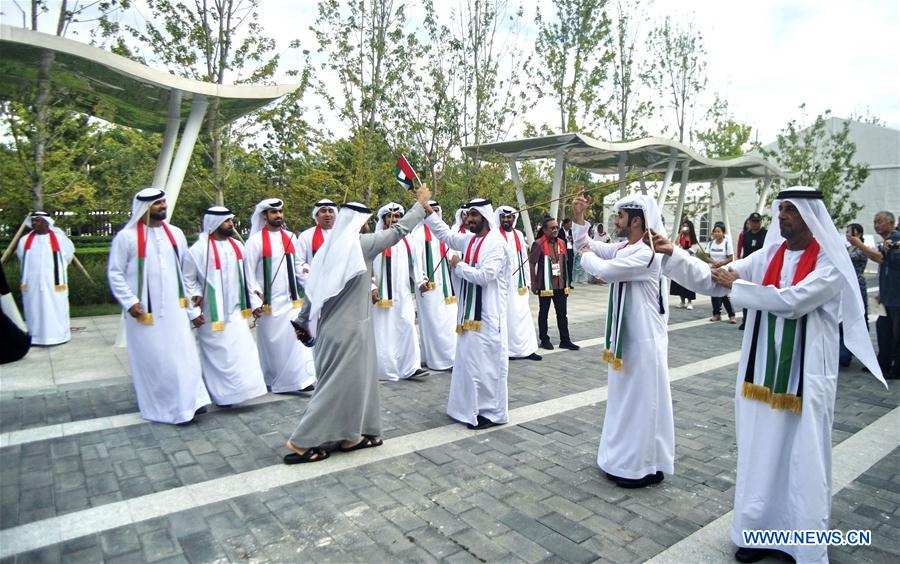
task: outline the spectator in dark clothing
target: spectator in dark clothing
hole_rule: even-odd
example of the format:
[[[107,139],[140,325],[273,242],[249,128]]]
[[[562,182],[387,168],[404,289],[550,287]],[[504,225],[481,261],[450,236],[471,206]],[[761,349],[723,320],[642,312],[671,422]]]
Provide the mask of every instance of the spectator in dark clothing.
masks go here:
[[[529,259],[531,267],[532,289],[539,297],[539,314],[538,323],[540,347],[549,350],[554,348],[550,341],[548,331],[548,316],[551,301],[554,307],[560,339],[560,348],[575,350],[581,348],[571,341],[568,329],[567,316],[567,298],[569,291],[569,284],[567,264],[568,258],[564,241],[558,236],[559,227],[555,219],[548,217],[543,220],[542,229],[543,237],[535,241],[532,246]]]
[[[856,275],[862,298],[866,320],[866,325],[868,328],[868,309],[867,286],[864,276],[864,272],[869,259],[861,249],[865,245],[862,241],[863,235],[863,228],[860,224],[854,223],[848,225],[846,229],[846,235],[848,242],[848,250]],[[843,324],[841,324],[840,349],[839,359],[840,365],[844,367],[848,366],[852,357],[852,353],[845,347],[843,339]]]
[[[762,248],[768,231],[762,227],[762,218],[759,213],[753,212],[748,217],[745,224],[749,227],[742,232],[738,255],[738,258],[746,258],[754,252]],[[741,323],[738,328],[742,331],[745,327],[745,322],[747,315],[747,309],[743,309],[743,314]]]

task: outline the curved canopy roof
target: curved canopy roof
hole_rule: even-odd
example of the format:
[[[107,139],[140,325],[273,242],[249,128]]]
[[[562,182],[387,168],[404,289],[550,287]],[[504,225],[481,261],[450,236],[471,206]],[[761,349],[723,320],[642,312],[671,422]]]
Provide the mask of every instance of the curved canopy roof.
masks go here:
[[[488,160],[507,160],[511,158],[520,161],[536,159],[555,158],[560,147],[565,151],[565,163],[600,174],[617,174],[621,155],[626,154],[626,167],[649,172],[655,170],[665,173],[669,160],[673,153],[679,164],[688,161],[691,182],[718,179],[724,170],[727,178],[781,177],[790,178],[795,174],[783,171],[773,163],[758,156],[747,155],[731,159],[713,159],[702,156],[690,148],[676,141],[657,137],[648,137],[632,141],[616,142],[600,141],[582,134],[573,133],[462,147],[466,154]]]
[[[186,118],[190,112],[193,95],[202,95],[219,100],[218,111],[224,122],[232,121],[296,89],[297,85],[252,86],[248,85],[221,85],[181,78],[93,46],[57,36],[0,24],[0,98],[28,103],[35,98],[38,69],[44,54],[51,53],[54,57],[50,78],[56,91],[66,92],[75,110],[121,125],[159,133],[165,130],[170,93],[174,90],[182,91],[181,118]]]

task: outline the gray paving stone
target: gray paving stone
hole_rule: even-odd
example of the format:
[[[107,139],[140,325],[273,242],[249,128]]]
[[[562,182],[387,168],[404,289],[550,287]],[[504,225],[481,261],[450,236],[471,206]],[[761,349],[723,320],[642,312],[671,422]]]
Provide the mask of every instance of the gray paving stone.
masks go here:
[[[172,536],[168,529],[160,529],[140,535],[140,541],[143,559],[148,562],[155,562],[181,554],[180,547]]]
[[[121,527],[104,532],[99,535],[101,548],[106,557],[139,551],[141,548],[141,542],[136,532],[133,527]]]

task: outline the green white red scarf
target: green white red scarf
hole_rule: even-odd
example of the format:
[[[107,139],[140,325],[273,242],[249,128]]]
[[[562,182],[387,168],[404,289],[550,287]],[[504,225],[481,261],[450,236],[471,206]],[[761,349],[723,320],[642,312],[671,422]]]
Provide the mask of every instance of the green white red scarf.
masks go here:
[[[767,329],[766,366],[759,376],[760,381],[756,381],[756,361],[762,312],[757,310],[755,316],[750,348],[741,395],[746,398],[767,403],[772,409],[787,410],[797,413],[802,412],[802,401],[807,315],[797,319],[783,319],[781,345],[777,352],[775,343],[777,316],[767,312]],[[792,287],[796,285],[815,269],[820,248],[818,242],[813,240],[800,257],[792,283]],[[786,247],[785,241],[775,253],[766,271],[762,284],[779,288]],[[798,342],[800,347],[798,358],[800,366],[795,370],[793,364],[794,352]],[[794,372],[798,374],[795,384],[791,387],[791,377]]]
[[[543,276],[538,280],[539,288],[539,295],[542,297],[552,297],[554,293],[551,274],[552,270],[552,260],[550,254],[550,246],[546,236],[543,239]],[[561,269],[560,276],[563,280],[564,294],[569,295],[569,283],[567,277],[568,276],[566,268],[567,252],[564,244],[561,238],[557,238],[556,242],[557,250],[557,260]]]
[[[394,303],[393,291],[394,287],[394,265],[393,267],[394,254],[391,247],[387,247],[381,254],[381,262],[379,276],[379,301],[375,304],[379,307],[386,308],[393,307]],[[412,278],[414,269],[413,266],[413,255],[409,244],[405,236],[401,239],[404,244],[407,252],[408,278],[410,286],[410,293],[414,293],[415,289],[415,283]]]
[[[461,294],[463,301],[458,311],[459,320],[456,331],[459,335],[464,331],[480,331],[482,316],[482,287],[478,285],[463,279],[461,287]],[[479,240],[477,246],[475,244],[479,237],[473,237],[470,241],[464,256],[464,262],[473,267],[477,265],[481,247],[486,239],[486,235]]]
[[[51,249],[54,268],[54,290],[60,292],[67,290],[67,278],[66,267],[57,236],[52,229],[48,232]],[[24,246],[22,259],[21,263],[22,281],[20,285],[21,291],[24,292],[28,290],[26,264],[28,253],[32,247],[36,232],[32,231],[26,238]]]
[[[152,313],[153,309],[149,286],[149,279],[145,274],[146,246],[149,227],[142,222],[136,223],[137,235],[138,257],[137,284],[137,296],[139,301],[146,304],[145,313],[136,320],[140,323],[148,325],[153,325],[153,318]],[[172,247],[174,255],[175,271],[178,286],[179,302],[180,307],[187,308],[187,299],[185,295],[181,269],[179,251],[176,239],[168,226],[165,222],[161,222],[161,226],[165,232]],[[146,300],[144,300],[144,290],[146,290]]]
[[[442,287],[445,304],[451,304],[456,303],[457,299],[448,270],[446,256],[449,248],[441,241],[439,247],[440,256],[439,263],[441,274]],[[434,239],[428,226],[423,226],[425,237],[425,256],[426,268],[428,275],[428,289],[436,289],[433,243]]]
[[[517,289],[519,295],[525,295],[527,292],[525,273],[525,265],[526,261],[523,257],[522,247],[522,242],[517,231],[513,230],[511,232],[514,238],[516,251],[519,263],[518,268],[516,272],[517,276]],[[503,235],[509,244],[509,233],[503,230]]]
[[[293,259],[295,251],[291,238],[284,229],[279,229],[283,248],[283,255],[282,260],[285,264],[288,278],[289,291],[293,308],[300,308],[303,304],[303,295],[295,276]],[[271,314],[272,310],[272,299],[273,275],[272,247],[270,239],[269,230],[264,228],[261,232],[262,244],[264,279],[263,312]]]
[[[623,361],[625,326],[626,317],[625,313],[628,281],[617,282],[609,285],[609,296],[606,321],[605,346],[602,356],[605,362],[612,364],[614,370],[619,371],[623,369]],[[617,252],[627,247],[629,243],[625,243],[618,248]]]
[[[208,306],[212,331],[220,331],[224,330],[228,315],[227,309],[224,313],[222,308],[230,305],[225,303],[223,290],[224,286],[224,274],[222,270],[222,263],[216,242],[209,236],[207,246],[207,263],[209,259],[210,248],[212,249],[214,274],[217,284],[206,283],[207,291],[206,299]],[[227,240],[233,249],[238,277],[241,312],[243,318],[249,318],[251,314],[249,295],[249,290],[245,280],[243,266],[243,257],[239,247],[232,238],[228,236]],[[211,274],[207,273],[207,277]]]

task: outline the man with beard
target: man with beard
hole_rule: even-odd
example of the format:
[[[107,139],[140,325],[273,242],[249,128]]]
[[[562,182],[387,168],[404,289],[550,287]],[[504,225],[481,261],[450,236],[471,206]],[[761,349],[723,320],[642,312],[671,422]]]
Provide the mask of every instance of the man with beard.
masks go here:
[[[568,256],[565,241],[558,237],[559,227],[555,219],[548,217],[542,223],[543,237],[533,243],[529,258],[531,266],[532,291],[539,296],[539,306],[538,325],[541,348],[550,350],[554,348],[550,341],[548,330],[548,319],[549,309],[552,301],[556,314],[557,326],[560,338],[559,348],[579,351],[580,347],[571,341],[568,329],[567,312],[567,297],[570,291],[569,284]]]
[[[245,270],[250,290],[262,300],[262,305],[253,311],[257,319],[257,343],[260,361],[266,383],[273,393],[308,392],[314,389],[315,375],[311,349],[304,346],[297,341],[291,321],[302,304],[301,290],[296,272],[298,263],[294,237],[283,228],[283,202],[278,199],[265,199],[258,204],[251,219],[251,233],[245,245]]]
[[[426,204],[426,224],[437,238],[462,254],[462,258],[455,256],[450,259],[451,266],[462,282],[459,291],[456,359],[453,367],[447,411],[450,417],[467,425],[471,429],[481,429],[508,422],[508,397],[507,386],[508,364],[507,309],[510,271],[508,247],[500,234],[490,200],[476,199],[467,204],[466,233],[454,233],[430,207]]]
[[[536,353],[537,344],[530,307],[529,289],[531,285],[528,251],[524,236],[520,231],[513,228],[518,216],[514,208],[505,205],[497,207],[496,214],[501,229],[500,231],[511,251],[511,277],[509,282],[507,324],[510,359],[542,360],[541,356]]]
[[[457,297],[451,278],[449,259],[450,248],[435,237],[428,226],[423,223],[415,229],[409,238],[413,241],[415,254],[426,278],[420,284],[416,293],[423,360],[428,368],[434,370],[449,370],[454,364],[456,344],[455,322]],[[436,214],[441,216],[441,208],[436,201],[428,201]]]
[[[211,400],[202,381],[200,364],[189,323],[192,318],[195,326],[201,324],[200,313],[186,298],[180,260],[189,250],[181,229],[164,222],[167,215],[165,191],[149,188],[138,192],[133,199],[132,215],[128,223],[113,239],[108,262],[108,278],[112,293],[126,311],[125,328],[131,372],[141,416],[145,419],[162,423],[179,424],[190,422],[196,413],[203,413]]]
[[[424,283],[426,277],[419,269],[410,243],[405,235],[397,243],[383,250],[374,262],[375,283],[377,287],[373,302],[372,320],[375,336],[379,379],[395,381],[426,373],[421,368],[421,358],[415,322],[415,300],[413,294],[417,286]],[[392,202],[378,210],[375,233],[387,230],[403,216],[404,207]]]
[[[382,429],[373,327],[370,319],[372,263],[385,249],[394,245],[424,218],[423,206],[432,195],[424,184],[417,190],[417,202],[402,219],[387,229],[368,234],[359,234],[373,211],[355,201],[341,206],[332,235],[314,259],[306,288],[307,299],[296,321],[298,327],[297,336],[305,340],[316,338],[315,362],[320,381],[317,389],[306,408],[299,424],[286,445],[291,452],[284,457],[285,465],[322,461],[329,456],[326,444],[336,442],[338,450],[344,452],[380,446]],[[310,334],[311,320],[317,320],[317,331]]]
[[[55,345],[65,343],[71,339],[68,296],[67,269],[74,257],[74,246],[61,230],[55,227],[49,214],[36,210],[26,220],[26,225],[33,230],[19,240],[17,255],[21,264],[21,291],[26,322],[34,345]]]
[[[747,329],[743,338],[735,391],[735,425],[738,454],[731,540],[739,547],[734,556],[740,562],[755,562],[775,553],[787,553],[799,562],[827,562],[827,545],[794,546],[749,544],[743,533],[750,530],[828,530],[832,496],[831,471],[832,440],[831,436],[839,361],[839,323],[843,321],[845,346],[884,384],[865,324],[862,302],[855,272],[846,249],[846,239],[838,233],[817,189],[797,186],[778,193],[772,205],[772,222],[763,249],[722,268],[710,269],[709,265],[672,246],[662,235],[654,236],[654,248],[665,255],[664,273],[695,291],[712,295],[730,294],[733,302],[748,306]]]
[[[579,195],[573,203],[575,244],[582,252],[582,268],[589,274],[609,285],[609,299],[606,315],[604,360],[608,363],[608,398],[597,458],[598,467],[620,488],[640,488],[663,481],[664,475],[674,473],[674,423],[667,364],[667,313],[663,305],[660,260],[655,260],[654,252],[642,239],[649,226],[661,233],[664,229],[655,199],[640,195],[631,195],[619,200],[612,208],[617,236],[626,238],[625,242],[601,243],[588,240],[584,216],[588,201]]]
[[[242,245],[231,237],[234,232],[233,215],[226,207],[214,206],[206,210],[203,216],[202,232],[182,262],[186,286],[195,307],[200,307],[202,312],[198,329],[204,378],[213,401],[220,407],[228,407],[265,394],[266,388],[256,348],[247,321],[252,311],[261,305],[261,298],[250,292],[245,280]]]

